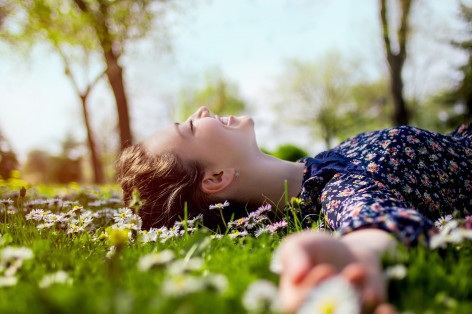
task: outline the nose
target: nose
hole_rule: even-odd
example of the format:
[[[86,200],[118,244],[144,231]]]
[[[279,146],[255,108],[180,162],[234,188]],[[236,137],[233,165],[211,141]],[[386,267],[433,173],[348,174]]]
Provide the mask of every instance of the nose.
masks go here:
[[[191,120],[195,120],[206,117],[211,117],[211,116],[210,112],[208,108],[204,106],[202,106],[191,115],[186,121]]]
[[[196,113],[197,118],[211,117],[210,116],[210,112],[208,108],[204,106],[203,106],[199,108]]]

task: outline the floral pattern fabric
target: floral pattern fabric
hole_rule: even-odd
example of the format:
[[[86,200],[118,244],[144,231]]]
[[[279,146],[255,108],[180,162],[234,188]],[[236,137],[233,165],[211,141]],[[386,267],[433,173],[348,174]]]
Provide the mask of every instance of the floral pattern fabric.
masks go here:
[[[330,228],[342,234],[362,228],[378,228],[391,233],[404,244],[412,244],[419,241],[427,242],[434,229],[433,221],[447,214],[471,212],[472,206],[472,124],[465,124],[450,134],[440,134],[409,126],[403,126],[360,134],[345,141],[333,149],[322,153],[312,158],[303,159],[305,170],[301,192],[299,196],[302,201],[301,209],[306,224],[310,224],[313,218],[321,214]]]

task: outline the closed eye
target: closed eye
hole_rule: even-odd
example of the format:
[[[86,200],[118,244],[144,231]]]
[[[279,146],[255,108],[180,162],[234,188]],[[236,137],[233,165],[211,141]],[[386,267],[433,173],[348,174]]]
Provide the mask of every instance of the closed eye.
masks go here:
[[[189,121],[191,133],[193,134],[194,132],[194,126],[193,121],[191,118]]]

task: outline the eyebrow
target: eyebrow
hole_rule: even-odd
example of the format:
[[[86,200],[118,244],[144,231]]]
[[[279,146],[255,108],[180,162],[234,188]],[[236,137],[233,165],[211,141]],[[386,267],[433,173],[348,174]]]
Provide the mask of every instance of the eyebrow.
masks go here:
[[[179,135],[180,136],[182,137],[186,135],[181,131],[179,127],[182,124],[178,122],[174,122],[174,127],[176,131]]]
[[[181,132],[179,128],[180,124],[179,122],[174,122],[174,127],[179,134],[181,134]]]

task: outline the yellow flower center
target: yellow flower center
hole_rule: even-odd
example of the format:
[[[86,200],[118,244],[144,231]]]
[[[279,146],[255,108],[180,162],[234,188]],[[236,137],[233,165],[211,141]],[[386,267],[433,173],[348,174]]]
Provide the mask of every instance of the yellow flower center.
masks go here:
[[[128,242],[128,230],[124,229],[112,229],[110,235],[110,240],[113,245],[118,246],[122,245]]]
[[[332,300],[325,300],[321,305],[321,309],[323,314],[330,314],[334,313],[336,306],[334,301]]]

